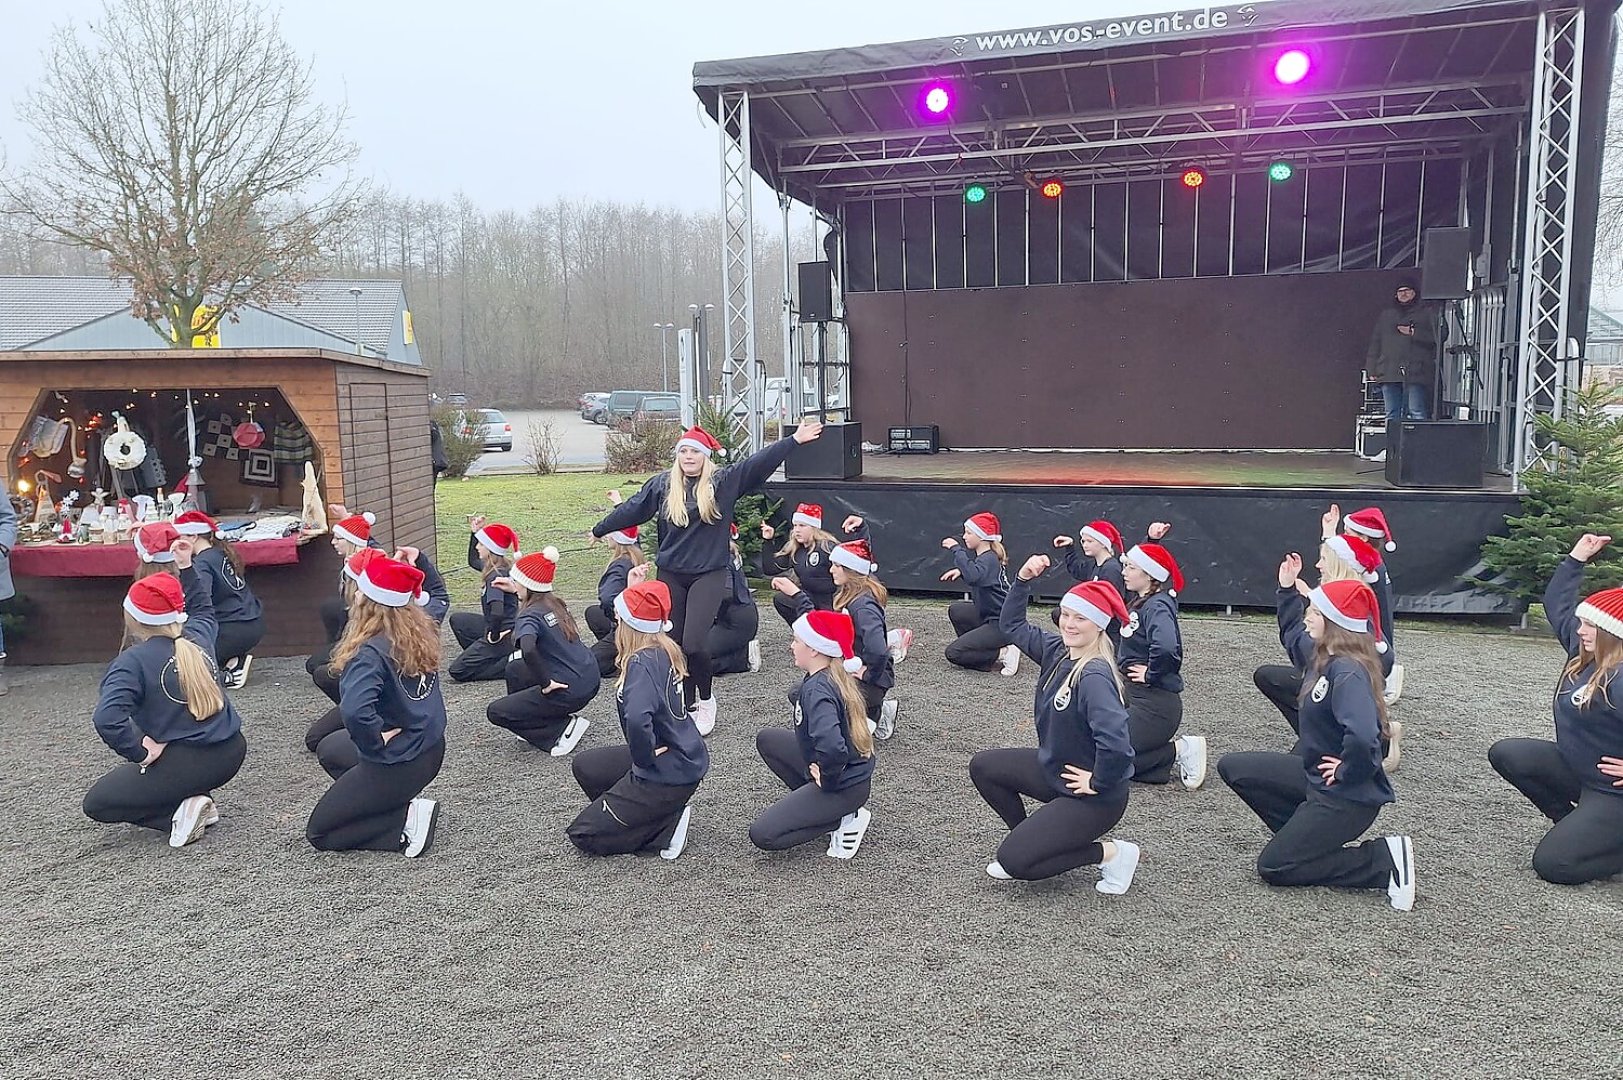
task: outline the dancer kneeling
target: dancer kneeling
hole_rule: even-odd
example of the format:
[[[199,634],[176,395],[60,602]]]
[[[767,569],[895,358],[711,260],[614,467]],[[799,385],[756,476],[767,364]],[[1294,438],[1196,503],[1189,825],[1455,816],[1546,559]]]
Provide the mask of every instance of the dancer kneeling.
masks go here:
[[[794,621],[792,649],[795,665],[807,674],[790,697],[794,729],[768,728],[757,734],[757,749],[767,766],[791,791],[763,812],[749,828],[750,840],[761,850],[778,851],[829,836],[828,857],[848,860],[856,854],[872,816],[866,808],[874,765],[872,740],[866,718],[866,705],[852,673],[864,663],[853,655],[854,625],[850,616],[842,612],[811,610]]]
[[[689,802],[709,768],[709,752],[682,697],[683,653],[670,636],[671,595],[665,583],[637,581],[646,571],[638,567],[633,583],[616,599],[620,676],[616,701],[626,745],[585,750],[572,761],[574,777],[590,801],[566,830],[569,840],[587,856],[659,852],[667,861],[677,859],[685,848],[691,814]]]
[[[743,569],[744,560],[737,542],[737,527],[735,522],[731,527],[729,589],[707,638],[706,651],[711,655],[714,674],[720,675],[758,672],[761,665],[759,638],[759,610]]]
[[[578,628],[564,601],[552,591],[559,552],[550,547],[518,559],[508,580],[498,586],[515,590],[521,605],[514,625],[513,648],[507,667],[508,695],[491,702],[486,709],[488,721],[557,758],[573,752],[590,723],[578,714],[596,695],[602,683],[597,660],[580,638]]]
[[[970,591],[970,598],[949,604],[948,615],[956,637],[945,649],[946,660],[956,665],[977,670],[1000,669],[1004,676],[1012,676],[1018,668],[1020,650],[1003,635],[999,628],[999,614],[1010,586],[1006,569],[1007,555],[1002,544],[1001,526],[995,515],[982,511],[965,520],[962,546],[951,536],[942,540],[940,545],[952,553],[953,567],[941,575],[941,581],[962,581]]]
[[[1168,550],[1159,544],[1147,542],[1129,550],[1123,560],[1123,576],[1128,592],[1126,607],[1129,613],[1121,629],[1118,666],[1125,679],[1129,712],[1129,728],[1134,754],[1134,781],[1162,784],[1169,782],[1175,768],[1185,788],[1193,790],[1203,785],[1207,770],[1207,750],[1204,736],[1176,736],[1182,721],[1182,647],[1176,596],[1185,584],[1181,571]]]
[[[1076,586],[1062,599],[1060,633],[1041,630],[1026,619],[1032,580],[1050,567],[1047,556],[1035,555],[1023,565],[1003,604],[1000,630],[1040,667],[1034,706],[1039,747],[986,750],[976,754],[969,763],[970,777],[980,794],[1011,830],[986,872],[996,879],[1040,880],[1084,866],[1098,864],[1102,875],[1095,888],[1103,894],[1123,894],[1130,887],[1140,856],[1139,846],[1125,840],[1103,840],[1126,812],[1133,761],[1123,689],[1105,630],[1112,618],[1125,621],[1128,615],[1118,592],[1109,583],[1089,582]],[[1022,795],[1045,803],[1028,817]]]
[[[246,581],[241,557],[213,519],[200,511],[192,510],[177,516],[174,525],[176,531],[191,538],[194,546],[193,564],[209,585],[218,629],[214,654],[228,689],[244,688],[253,659],[252,650],[264,638],[264,625],[262,604]]]
[[[171,546],[179,576],[160,574],[132,583],[124,601],[125,647],[104,674],[93,722],[104,743],[130,762],[99,778],[83,799],[84,814],[104,823],[126,822],[169,834],[170,845],[179,848],[196,840],[220,818],[211,794],[237,775],[246,751],[239,715],[223,693],[213,661],[215,626],[208,586],[191,566],[191,542],[179,538]]]
[[[381,556],[367,561],[357,584],[358,595],[330,662],[339,680],[339,708],[344,728],[325,736],[317,747],[318,761],[335,781],[310,813],[306,837],[317,850],[374,850],[419,856],[431,846],[439,811],[438,802],[419,796],[440,770],[445,754],[446,711],[439,677],[440,643],[437,623],[425,612],[424,574],[416,567]]]
[[[490,681],[502,679],[511,647],[510,636],[514,622],[517,604],[513,594],[498,587],[494,582],[510,574],[512,562],[518,555],[519,539],[512,529],[500,523],[488,523],[481,514],[470,519],[468,566],[481,574],[481,612],[451,612],[448,622],[462,652],[448,665],[447,674],[455,682]]]
[[[1414,850],[1409,836],[1390,836],[1347,847],[1373,824],[1382,806],[1396,800],[1383,768],[1380,743],[1387,719],[1376,647],[1380,634],[1376,598],[1367,585],[1354,580],[1329,582],[1311,591],[1305,620],[1282,632],[1288,654],[1305,675],[1304,693],[1298,704],[1302,753],[1248,752],[1226,754],[1217,762],[1220,777],[1263,821],[1275,835],[1257,858],[1258,873],[1268,884],[1280,886],[1320,885],[1370,889],[1386,887],[1393,908],[1410,911],[1415,901]],[[1301,556],[1292,553],[1279,567],[1280,588],[1292,587],[1301,568]]]
[[[835,609],[849,615],[854,629],[854,647],[858,662],[856,685],[864,704],[863,714],[874,737],[882,741],[889,740],[894,734],[898,703],[886,694],[894,684],[894,660],[886,623],[885,605],[888,601],[888,592],[876,576],[877,568],[866,540],[856,540],[839,545],[831,551],[832,577],[838,590],[834,598]],[[811,597],[787,582],[787,595],[798,604],[803,616],[817,610]]]
[[[636,525],[606,534],[604,540],[610,545],[611,555],[598,584],[598,604],[587,606],[584,613],[585,622],[596,640],[590,649],[598,664],[600,676],[605,679],[615,675],[617,659],[615,643],[617,622],[614,607],[615,600],[628,585],[628,575],[633,568],[644,564],[646,560],[640,545],[639,529]],[[619,504],[618,495],[610,501]]]

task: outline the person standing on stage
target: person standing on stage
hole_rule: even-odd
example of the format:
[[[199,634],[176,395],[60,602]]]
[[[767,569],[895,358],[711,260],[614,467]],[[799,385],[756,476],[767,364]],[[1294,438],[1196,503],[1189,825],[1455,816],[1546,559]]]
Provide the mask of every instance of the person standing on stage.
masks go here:
[[[669,588],[675,639],[686,657],[687,674],[683,682],[683,696],[701,736],[710,733],[716,723],[717,705],[712,693],[713,667],[706,643],[731,584],[729,529],[737,499],[764,483],[798,445],[818,439],[824,426],[816,420],[803,420],[791,436],[767,446],[739,462],[718,468],[713,455],[722,448],[712,435],[697,426],[689,429],[677,442],[674,462],[668,471],[653,475],[635,494],[614,509],[591,530],[594,542],[610,533],[657,518],[659,542],[655,558],[660,581]]]
[[[952,602],[947,613],[957,636],[945,649],[945,656],[952,664],[976,670],[1000,669],[1003,676],[1012,676],[1018,669],[1020,650],[1008,640],[999,627],[999,616],[1010,585],[1006,568],[1007,555],[1002,543],[1001,524],[991,512],[981,512],[965,520],[962,541],[949,537],[941,540],[941,546],[952,553],[953,567],[941,575],[941,581],[962,581],[969,589],[971,599]]]
[[[1557,569],[1543,598],[1545,612],[1568,656],[1554,698],[1555,739],[1511,738],[1498,741],[1489,750],[1489,760],[1494,769],[1555,823],[1534,849],[1531,866],[1539,878],[1554,884],[1578,885],[1623,873],[1623,693],[1614,699],[1611,683],[1623,662],[1623,588],[1607,589],[1577,602],[1585,564],[1613,539],[1608,535],[1585,534]]]
[[[1398,282],[1393,303],[1377,319],[1367,353],[1365,368],[1370,381],[1381,387],[1389,438],[1403,419],[1430,420],[1431,395],[1437,378],[1438,315],[1421,301],[1413,278],[1405,277]]]

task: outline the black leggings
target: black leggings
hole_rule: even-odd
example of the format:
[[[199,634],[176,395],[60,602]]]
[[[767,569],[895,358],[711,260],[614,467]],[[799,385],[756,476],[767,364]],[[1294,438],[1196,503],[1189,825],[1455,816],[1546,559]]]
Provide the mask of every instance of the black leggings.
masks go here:
[[[1299,703],[1303,680],[1301,672],[1290,665],[1264,665],[1255,669],[1253,676],[1254,682],[1261,693],[1278,709],[1293,732],[1299,733]]]
[[[1005,871],[1018,880],[1042,880],[1083,866],[1099,864],[1103,858],[1102,837],[1123,818],[1129,797],[1127,785],[1101,795],[1078,797],[1056,793],[1043,772],[1035,748],[988,749],[974,755],[969,764],[970,777],[980,795],[1011,830],[999,846],[996,858]],[[1045,803],[1028,817],[1021,795]]]
[[[487,718],[492,724],[510,731],[543,750],[549,750],[556,745],[571,717],[577,714],[591,701],[590,697],[582,699],[579,695],[567,696],[563,690],[544,695],[539,687],[530,687],[494,700],[487,705]]]
[[[263,616],[248,621],[218,623],[215,650],[217,663],[223,667],[228,661],[238,659],[252,652],[263,638],[265,629]]]
[[[949,604],[948,615],[957,636],[945,649],[946,659],[958,666],[978,670],[989,670],[997,665],[999,652],[1010,643],[999,628],[996,620],[983,622],[976,606],[972,601],[962,600]]]
[[[209,795],[235,777],[245,759],[246,743],[240,732],[226,741],[210,744],[175,742],[167,744],[161,756],[143,771],[139,765],[127,762],[99,778],[83,798],[83,812],[93,820],[106,823],[126,823],[161,831],[169,831],[174,813],[185,799],[199,795]]]
[[[826,791],[811,782],[809,770],[793,730],[785,728],[769,728],[757,733],[757,749],[764,763],[789,789],[789,793],[764,810],[749,828],[750,841],[764,851],[780,851],[825,837],[837,828],[843,818],[866,804],[871,790],[871,782],[866,780],[839,791]]]
[[[494,642],[486,641],[486,627],[482,618],[464,613],[453,613],[450,617],[453,632],[462,646],[462,652],[448,665],[447,674],[454,682],[494,681],[503,679],[513,645],[510,633],[504,634]],[[471,619],[475,625],[464,623],[461,629],[456,625],[459,619]],[[472,630],[471,640],[464,641],[464,635]]]
[[[696,698],[709,699],[713,691],[713,675],[712,656],[708,649],[708,637],[730,588],[730,570],[719,569],[698,574],[690,574],[674,571],[660,571],[659,578],[669,589],[672,600],[673,637],[682,648],[688,666],[688,675],[684,680],[684,704],[691,706]]]
[[[1385,888],[1395,868],[1389,847],[1381,837],[1346,847],[1370,828],[1379,814],[1380,806],[1352,803],[1309,787],[1302,759],[1294,754],[1267,752],[1239,752],[1224,755],[1218,762],[1218,773],[1225,782],[1275,834],[1256,859],[1258,873],[1267,884],[1278,886],[1329,886],[1366,889]]]
[[[584,619],[596,639],[590,650],[597,662],[601,678],[607,679],[617,672],[617,654],[615,644],[615,634],[618,621],[609,618],[605,615],[600,605],[595,604],[585,608]]]
[[[799,616],[799,608],[797,600],[774,591],[771,598],[774,609],[785,623],[792,626]],[[812,594],[808,591],[804,594],[810,598],[816,610],[833,610],[833,595]]]
[[[629,748],[623,745],[596,747],[576,754],[571,762],[574,778],[590,801],[566,829],[567,838],[585,855],[655,854],[670,843],[680,816],[699,785],[667,785],[637,779],[631,772],[632,760]]]
[[[351,850],[402,851],[405,846],[404,828],[408,806],[439,773],[446,750],[443,740],[411,761],[385,765],[359,760],[348,731],[339,731],[324,739],[316,751],[323,765],[336,779],[313,809],[307,825],[307,837],[312,846],[323,851]]]
[[[1134,771],[1132,779],[1144,783],[1164,784],[1169,782],[1177,751],[1172,741],[1181,724],[1182,710],[1181,694],[1127,681],[1128,724],[1130,741],[1134,751]]]
[[[713,674],[735,674],[749,672],[748,644],[757,638],[759,627],[759,611],[754,603],[729,603],[723,606],[708,636],[707,649],[712,659]]]
[[[339,708],[336,704],[310,725],[305,736],[305,744],[308,750],[314,753],[325,738],[335,732],[343,730],[344,726]]]
[[[1531,865],[1539,878],[1554,884],[1578,885],[1623,873],[1623,788],[1617,794],[1585,787],[1567,764],[1554,741],[1512,737],[1496,742],[1489,750],[1489,760],[1495,770],[1555,823],[1535,848]]]

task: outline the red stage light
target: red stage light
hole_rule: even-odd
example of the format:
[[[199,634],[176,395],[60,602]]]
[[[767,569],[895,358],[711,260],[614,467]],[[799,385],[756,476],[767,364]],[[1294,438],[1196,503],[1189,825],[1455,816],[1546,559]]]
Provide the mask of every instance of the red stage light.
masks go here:
[[[1057,199],[1062,195],[1064,188],[1063,182],[1057,179],[1051,179],[1042,183],[1040,190],[1041,195],[1046,198],[1053,199]]]
[[[1198,167],[1190,167],[1182,173],[1181,182],[1186,188],[1197,189],[1205,184],[1207,177],[1206,171]]]

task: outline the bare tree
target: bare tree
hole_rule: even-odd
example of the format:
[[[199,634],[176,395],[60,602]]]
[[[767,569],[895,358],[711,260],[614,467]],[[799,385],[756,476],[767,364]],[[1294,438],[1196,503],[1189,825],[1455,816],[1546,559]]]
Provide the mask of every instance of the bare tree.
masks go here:
[[[25,171],[0,176],[0,190],[33,229],[102,254],[111,273],[132,281],[132,311],[173,347],[186,348],[244,305],[295,299],[299,284],[319,271],[321,258],[360,209],[365,186],[348,173],[357,148],[344,136],[344,109],[330,110],[314,100],[311,68],[284,41],[276,18],[253,0],[107,0],[102,17],[81,31],[71,24],[56,31],[45,78],[20,106],[20,116],[32,130],[36,154]]]

